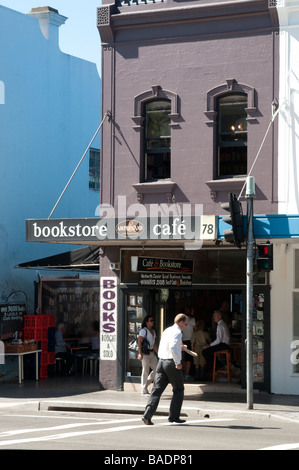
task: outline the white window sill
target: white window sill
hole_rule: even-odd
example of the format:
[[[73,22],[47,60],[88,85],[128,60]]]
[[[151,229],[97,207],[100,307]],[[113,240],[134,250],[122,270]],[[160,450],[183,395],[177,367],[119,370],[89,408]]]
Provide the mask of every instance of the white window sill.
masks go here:
[[[211,199],[216,200],[218,191],[229,191],[227,192],[241,191],[241,190],[245,183],[247,178],[247,176],[240,176],[242,177],[228,178],[221,179],[206,181],[206,185],[210,188]]]
[[[145,195],[150,194],[164,194],[168,203],[172,202],[173,191],[177,185],[176,183],[169,180],[158,180],[160,181],[148,182],[139,183],[131,185],[133,186],[137,193],[138,202],[142,203]]]

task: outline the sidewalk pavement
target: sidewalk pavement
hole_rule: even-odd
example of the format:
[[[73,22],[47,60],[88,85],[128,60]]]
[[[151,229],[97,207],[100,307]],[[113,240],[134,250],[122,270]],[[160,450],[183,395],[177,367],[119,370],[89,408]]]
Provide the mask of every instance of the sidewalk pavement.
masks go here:
[[[7,412],[11,413],[37,411],[43,412],[50,411],[80,411],[98,413],[104,412],[142,415],[146,405],[148,396],[140,394],[140,385],[126,383],[123,391],[99,390],[98,378],[87,376],[78,377],[58,377],[39,380],[27,380],[20,384],[15,382],[11,383],[0,383],[0,413]],[[253,409],[248,409],[246,391],[237,384],[229,384],[225,382],[211,383],[185,383],[185,395],[181,413],[183,418],[206,417],[213,417],[218,416],[229,417],[244,413],[249,414],[261,415],[299,422],[299,396],[289,395],[277,395],[254,391],[253,396]],[[161,398],[159,406],[156,414],[168,416],[169,403],[172,396],[171,387],[168,387]]]

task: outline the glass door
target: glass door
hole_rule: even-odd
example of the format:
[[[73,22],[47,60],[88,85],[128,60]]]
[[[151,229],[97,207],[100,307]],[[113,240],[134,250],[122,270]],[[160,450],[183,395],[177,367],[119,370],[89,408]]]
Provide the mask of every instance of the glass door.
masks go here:
[[[126,368],[126,377],[140,377],[142,368],[141,362],[138,358],[138,353],[133,351],[129,351],[128,348],[129,343],[137,337],[142,325],[143,318],[146,316],[146,296],[145,292],[136,290],[127,292],[126,299],[126,307],[127,329],[127,334],[126,349],[127,353]]]
[[[137,337],[142,325],[143,320],[148,313],[153,316],[155,321],[154,326],[156,334],[156,344],[159,345],[160,338],[164,328],[165,317],[165,313],[167,302],[167,292],[162,289],[135,290],[128,290],[125,296],[125,306],[127,322],[126,349],[126,357],[125,380],[134,382],[140,380],[142,369],[142,365],[140,360],[138,360],[138,353],[133,351],[128,351],[128,346],[131,341]]]

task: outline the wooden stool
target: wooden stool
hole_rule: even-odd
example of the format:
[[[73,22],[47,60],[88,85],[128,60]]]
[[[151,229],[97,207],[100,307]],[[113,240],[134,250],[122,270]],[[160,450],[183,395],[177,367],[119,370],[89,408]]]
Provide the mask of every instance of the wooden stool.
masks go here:
[[[214,352],[213,374],[213,383],[215,383],[216,376],[219,374],[226,374],[228,379],[228,382],[231,383],[230,364],[231,359],[230,352],[227,350],[220,350],[222,351],[218,351]],[[220,370],[216,371],[216,364],[218,355],[225,355],[226,357],[226,364],[227,370]]]

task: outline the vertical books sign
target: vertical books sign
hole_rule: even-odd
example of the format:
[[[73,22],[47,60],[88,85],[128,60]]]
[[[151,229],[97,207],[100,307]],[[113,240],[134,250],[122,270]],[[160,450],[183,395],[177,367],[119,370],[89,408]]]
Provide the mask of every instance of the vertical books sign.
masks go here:
[[[117,279],[114,277],[104,277],[100,279],[100,360],[116,360],[117,346]]]

